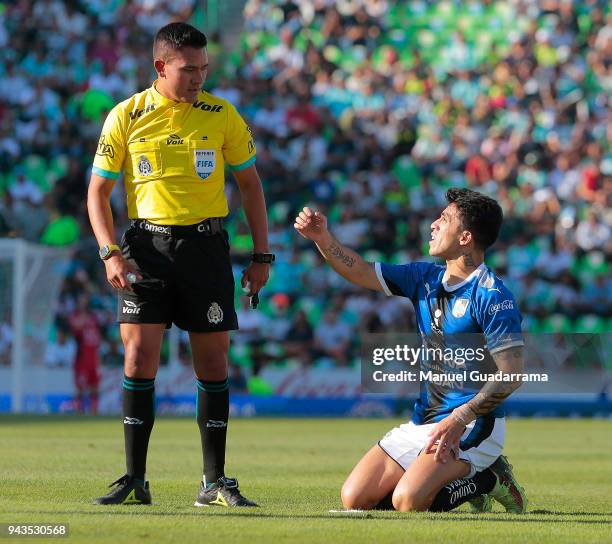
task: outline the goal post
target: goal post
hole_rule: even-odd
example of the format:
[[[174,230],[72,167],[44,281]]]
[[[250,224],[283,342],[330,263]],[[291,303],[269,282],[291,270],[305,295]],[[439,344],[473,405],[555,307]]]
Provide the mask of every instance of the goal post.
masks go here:
[[[5,377],[4,390],[8,385],[10,394],[11,412],[16,413],[27,411],[45,411],[40,406],[36,406],[44,391],[44,379],[45,371],[44,356],[54,315],[56,302],[73,252],[72,248],[60,248],[43,246],[20,239],[0,238],[0,325],[4,324],[11,331],[8,360],[10,366],[1,370]]]

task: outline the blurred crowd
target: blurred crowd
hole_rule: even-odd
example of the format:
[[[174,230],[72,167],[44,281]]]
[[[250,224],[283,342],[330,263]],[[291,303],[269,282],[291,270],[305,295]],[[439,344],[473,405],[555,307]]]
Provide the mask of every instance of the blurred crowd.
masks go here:
[[[460,1],[314,0],[248,0],[244,9],[244,29],[233,52],[221,57],[211,35],[211,77],[205,89],[233,101],[254,129],[258,151],[257,166],[264,183],[269,208],[271,249],[278,254],[259,312],[250,311],[245,297],[236,296],[241,332],[234,336],[232,362],[257,370],[268,364],[332,366],[352,364],[358,356],[359,333],[415,330],[410,302],[353,288],[327,268],[313,246],[293,233],[293,215],[307,203],[326,212],[335,236],[368,259],[396,263],[426,259],[430,224],[445,204],[445,190],[452,186],[466,186],[496,197],[505,211],[503,235],[486,258],[515,294],[528,332],[600,332],[611,329],[612,173],[610,94],[612,90],[612,17],[608,2],[559,0]],[[58,330],[84,297],[101,324],[103,361],[121,364],[120,347],[114,322],[115,300],[104,279],[83,206],[90,164],[104,114],[118,101],[151,84],[150,46],[154,30],[171,20],[187,20],[196,3],[190,1],[122,0],[24,1],[0,4],[0,233],[60,245],[77,242],[77,252],[58,307]],[[227,191],[232,211],[228,223],[238,275],[248,258],[250,240],[235,185],[228,183]],[[119,230],[126,224],[124,200],[119,184],[112,199]],[[190,356],[183,341],[178,356],[187,364]]]

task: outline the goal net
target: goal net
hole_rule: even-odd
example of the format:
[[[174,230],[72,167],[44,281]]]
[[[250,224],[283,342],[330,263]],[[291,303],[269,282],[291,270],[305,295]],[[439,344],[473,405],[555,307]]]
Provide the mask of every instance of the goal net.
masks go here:
[[[46,374],[44,358],[59,292],[71,258],[72,249],[42,246],[19,239],[0,239],[0,411],[25,412],[45,412]]]

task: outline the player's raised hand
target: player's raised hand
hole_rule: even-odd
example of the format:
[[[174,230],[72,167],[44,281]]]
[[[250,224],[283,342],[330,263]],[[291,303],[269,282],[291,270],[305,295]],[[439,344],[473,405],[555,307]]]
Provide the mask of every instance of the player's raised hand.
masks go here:
[[[315,242],[322,240],[328,233],[326,216],[321,212],[313,210],[308,207],[304,207],[295,220],[294,227],[300,235],[307,239],[311,240]]]

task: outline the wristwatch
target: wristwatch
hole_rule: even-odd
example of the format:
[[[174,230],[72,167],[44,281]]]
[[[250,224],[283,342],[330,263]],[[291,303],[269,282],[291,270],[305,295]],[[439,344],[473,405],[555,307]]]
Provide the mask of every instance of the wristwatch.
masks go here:
[[[112,244],[108,245],[104,245],[99,248],[99,255],[100,259],[105,260],[109,259],[113,252],[115,251],[119,251],[121,250],[120,246],[119,246],[115,244]]]
[[[272,264],[275,260],[275,254],[273,253],[253,253],[252,256],[251,260],[254,262],[259,263]]]

